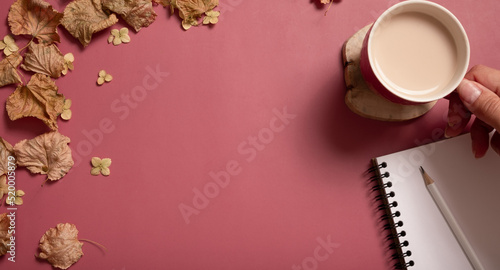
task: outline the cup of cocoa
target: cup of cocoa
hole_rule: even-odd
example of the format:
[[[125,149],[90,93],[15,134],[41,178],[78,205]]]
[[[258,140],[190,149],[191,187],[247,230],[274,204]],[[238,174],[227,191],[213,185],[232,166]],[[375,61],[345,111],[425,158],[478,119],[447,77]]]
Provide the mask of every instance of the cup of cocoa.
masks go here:
[[[449,10],[433,2],[421,0],[407,0],[394,5],[388,9],[373,23],[364,40],[361,53],[360,66],[362,74],[370,89],[378,93],[390,101],[400,104],[420,104],[435,101],[445,97],[455,90],[465,75],[469,65],[470,47],[467,35],[461,23]]]

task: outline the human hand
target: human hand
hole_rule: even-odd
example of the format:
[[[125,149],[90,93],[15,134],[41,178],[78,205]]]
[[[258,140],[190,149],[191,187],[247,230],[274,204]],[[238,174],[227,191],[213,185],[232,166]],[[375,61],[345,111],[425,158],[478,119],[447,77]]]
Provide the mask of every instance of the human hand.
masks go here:
[[[476,117],[470,128],[472,143],[472,151],[477,159],[485,155],[490,144],[492,149],[500,155],[500,70],[480,65],[474,67],[466,74],[464,79],[457,88],[456,92],[450,96],[449,100],[448,123],[445,133],[446,137],[452,137],[461,133],[467,125],[471,118],[473,113]],[[489,134],[492,130],[496,130],[490,141]]]

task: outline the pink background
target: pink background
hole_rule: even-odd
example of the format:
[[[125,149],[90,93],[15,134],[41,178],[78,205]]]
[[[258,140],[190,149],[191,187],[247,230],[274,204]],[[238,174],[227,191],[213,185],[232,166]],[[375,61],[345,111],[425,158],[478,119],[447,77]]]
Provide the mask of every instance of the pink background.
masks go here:
[[[365,119],[349,111],[343,101],[345,90],[340,52],[343,42],[357,30],[371,22],[395,1],[379,0],[336,1],[325,18],[325,8],[318,1],[304,0],[274,1],[220,0],[224,11],[218,24],[213,27],[197,27],[183,32],[178,18],[159,6],[154,9],[159,15],[153,24],[137,33],[131,32],[131,43],[118,46],[107,44],[109,29],[94,35],[91,44],[85,49],[60,26],[61,52],[75,54],[75,70],[56,81],[61,93],[72,100],[73,118],[67,122],[59,120],[59,131],[70,138],[76,164],[62,180],[40,187],[46,177],[32,174],[22,168],[17,170],[17,188],[25,191],[24,204],[17,210],[16,263],[9,262],[6,255],[0,259],[0,269],[51,269],[50,264],[34,259],[39,239],[47,229],[63,222],[76,223],[80,238],[96,241],[108,247],[107,252],[87,242],[83,245],[84,256],[70,269],[300,269],[388,269],[392,266],[365,173],[371,158],[442,138],[448,102],[442,100],[431,112],[416,120],[399,123],[388,123]],[[458,17],[468,33],[471,45],[471,65],[480,63],[500,68],[499,1],[437,0]],[[2,107],[1,112],[0,135],[12,144],[49,131],[43,123],[35,119],[10,120]],[[183,205],[192,207],[196,191],[203,191],[206,186],[210,196],[198,213],[188,217],[189,225],[178,208]],[[111,176],[90,176],[91,156],[112,157]],[[226,187],[213,190],[215,181],[209,175],[228,169],[233,173]],[[10,1],[4,1],[0,9],[0,16],[4,21],[0,30],[1,37],[8,33],[7,16]],[[100,87],[96,85],[97,74],[102,68],[114,76],[113,81]],[[67,0],[50,0],[51,5],[62,13]],[[0,89],[0,100],[4,101],[13,90],[13,86]],[[169,74],[154,80],[147,68]],[[291,118],[283,121],[275,116],[285,110]],[[27,39],[16,37],[19,45],[25,44]],[[321,243],[329,241],[332,245],[325,249]],[[152,88],[141,92],[141,86]]]

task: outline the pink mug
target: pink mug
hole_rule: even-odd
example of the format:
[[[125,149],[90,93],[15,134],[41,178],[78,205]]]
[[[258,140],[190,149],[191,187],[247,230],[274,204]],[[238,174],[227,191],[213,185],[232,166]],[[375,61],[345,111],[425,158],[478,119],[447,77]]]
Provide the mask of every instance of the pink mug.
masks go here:
[[[368,32],[364,40],[361,53],[360,66],[363,77],[371,89],[391,101],[400,104],[420,104],[434,101],[445,97],[454,91],[465,75],[468,69],[470,54],[469,42],[464,28],[455,16],[445,8],[433,2],[418,0],[410,0],[396,4],[388,9],[377,19]]]

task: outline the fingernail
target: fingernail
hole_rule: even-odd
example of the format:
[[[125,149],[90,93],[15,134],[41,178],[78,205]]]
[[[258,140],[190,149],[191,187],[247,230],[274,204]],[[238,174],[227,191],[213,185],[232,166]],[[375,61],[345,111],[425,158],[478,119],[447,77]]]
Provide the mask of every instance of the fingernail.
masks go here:
[[[473,147],[472,152],[475,159],[478,159],[479,157],[477,154],[475,149]]]
[[[498,149],[498,148],[495,144],[491,144],[492,149],[498,154],[500,155],[500,149]]]
[[[451,135],[449,133],[448,128],[445,129],[444,138],[446,139],[451,138]]]
[[[445,138],[449,138],[452,137],[453,131],[455,131],[461,122],[462,121],[460,118],[456,117],[450,117],[448,124],[445,129],[445,133],[444,134]]]
[[[453,129],[452,123],[449,123],[448,126],[446,126],[444,134],[445,139],[446,138],[450,138],[451,137],[451,133],[450,135],[452,129]]]
[[[459,123],[460,125],[461,120],[460,119],[456,120],[454,119],[450,119],[448,123],[448,127],[453,128],[455,128]]]
[[[458,87],[457,90],[461,99],[466,103],[470,104],[469,105],[474,103],[481,94],[482,90],[473,82],[469,80],[465,79],[463,79],[463,80]]]

